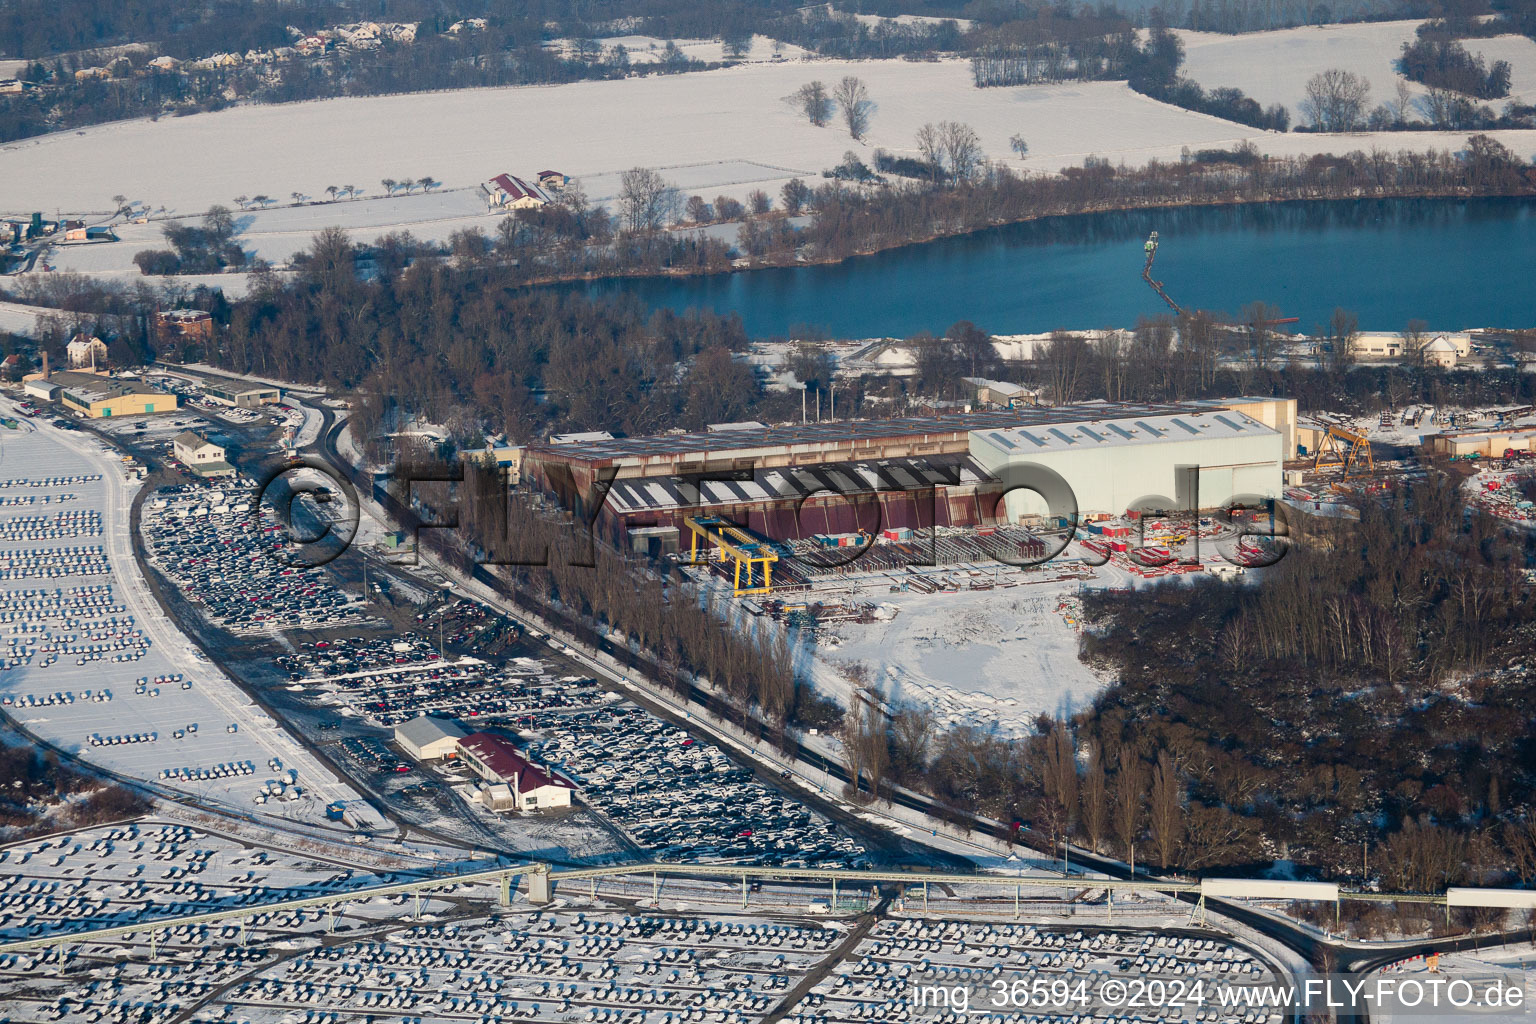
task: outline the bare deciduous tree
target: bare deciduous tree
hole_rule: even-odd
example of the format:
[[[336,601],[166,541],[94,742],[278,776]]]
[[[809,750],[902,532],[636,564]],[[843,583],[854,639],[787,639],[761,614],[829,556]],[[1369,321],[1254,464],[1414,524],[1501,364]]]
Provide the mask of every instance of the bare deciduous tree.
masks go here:
[[[826,125],[833,113],[833,103],[823,82],[816,80],[804,85],[792,95],[791,100],[813,126],[822,127]]]
[[[1335,68],[1318,73],[1307,81],[1306,96],[1299,107],[1311,126],[1321,131],[1337,132],[1354,130],[1363,122],[1371,86],[1366,79],[1347,70]]]
[[[901,709],[892,717],[890,739],[894,776],[898,782],[910,782],[921,779],[923,770],[927,764],[930,746],[935,733],[933,716],[927,707],[908,706]]]
[[[1410,319],[1403,334],[1405,361],[1416,363],[1421,359],[1423,347],[1431,340],[1428,323],[1421,319]]]
[[[1326,343],[1327,364],[1330,369],[1341,372],[1347,369],[1354,361],[1355,349],[1359,333],[1358,316],[1339,307],[1334,310],[1325,334]]]
[[[842,113],[843,119],[851,137],[861,140],[867,132],[876,104],[869,98],[867,86],[862,80],[854,76],[844,76],[833,90],[832,96]]]
[[[1153,774],[1150,802],[1150,821],[1152,838],[1161,866],[1166,869],[1174,862],[1183,841],[1186,824],[1182,782],[1169,752],[1160,750]]]
[[[1391,115],[1395,124],[1406,124],[1413,113],[1413,93],[1405,80],[1399,79],[1396,84],[1394,97],[1388,100],[1384,105]]]
[[[1145,795],[1145,770],[1142,760],[1131,750],[1122,748],[1119,753],[1112,791],[1111,825],[1115,836],[1126,856],[1130,858],[1134,856],[1134,846],[1140,834],[1143,819]]]
[[[1052,332],[1042,359],[1052,402],[1056,404],[1063,404],[1073,401],[1080,385],[1082,376],[1088,365],[1091,354],[1087,343],[1081,336],[1058,330]]]
[[[855,697],[852,707],[845,718],[841,737],[850,783],[850,798],[861,801],[872,800],[880,795],[890,769],[888,731],[884,713],[878,706],[876,697],[862,690]]]
[[[978,134],[968,125],[951,121],[941,122],[940,128],[951,184],[959,184],[971,180],[984,158]]]
[[[1127,346],[1124,332],[1117,330],[1106,330],[1092,347],[1102,370],[1106,398],[1111,401],[1120,401],[1124,398],[1127,366],[1126,351]]]
[[[1273,327],[1273,322],[1277,317],[1277,310],[1262,301],[1256,301],[1245,306],[1243,310],[1243,321],[1249,332],[1250,352],[1255,365],[1260,369],[1267,369],[1274,358],[1276,343],[1276,337]]]
[[[657,172],[647,168],[636,167],[621,174],[619,204],[625,230],[631,233],[648,233],[659,229],[674,215],[678,204],[678,192]]]
[[[939,128],[930,122],[922,125],[916,134],[915,140],[922,159],[931,169],[931,175],[936,178],[943,170],[944,147],[940,135]]]
[[[1103,753],[1099,744],[1095,742],[1090,749],[1087,769],[1081,784],[1080,801],[1082,826],[1091,849],[1098,852],[1106,832],[1109,820],[1109,810],[1107,780]]]

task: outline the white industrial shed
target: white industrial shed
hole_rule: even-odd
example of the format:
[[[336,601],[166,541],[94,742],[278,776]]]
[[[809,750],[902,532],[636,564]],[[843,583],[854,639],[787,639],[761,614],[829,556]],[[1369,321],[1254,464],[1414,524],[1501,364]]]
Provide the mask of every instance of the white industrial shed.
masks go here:
[[[458,741],[468,735],[467,731],[452,721],[426,716],[422,716],[395,726],[394,739],[408,755],[417,761],[439,759],[451,756],[456,756]]]
[[[62,388],[58,385],[51,383],[44,378],[25,381],[23,391],[28,397],[37,398],[44,401],[56,401]]]
[[[1116,419],[1086,420],[1074,423],[972,431],[969,452],[986,470],[1015,487],[1027,478],[1027,465],[1042,466],[1059,474],[1073,490],[1079,515],[1120,514],[1146,498],[1168,507],[1188,507],[1190,471],[1179,472],[1179,467],[1198,466],[1198,508],[1214,509],[1243,494],[1277,498],[1282,491],[1284,435],[1247,415],[1231,410]],[[1047,512],[1045,501],[1023,490],[1012,490],[1006,498],[1009,520]]]

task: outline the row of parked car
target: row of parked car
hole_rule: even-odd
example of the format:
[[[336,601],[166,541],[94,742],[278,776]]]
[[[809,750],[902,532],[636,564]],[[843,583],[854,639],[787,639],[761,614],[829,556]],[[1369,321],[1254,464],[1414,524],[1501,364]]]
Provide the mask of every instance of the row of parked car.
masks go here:
[[[278,525],[257,520],[222,501],[223,493],[201,484],[164,486],[144,509],[143,524],[152,561],[217,623],[234,631],[259,630],[275,627],[330,628],[369,620],[358,599],[337,588],[320,568],[297,566],[282,556]]]
[[[0,508],[31,506],[39,503],[44,504],[62,503],[68,501],[76,500],[78,496],[72,493],[62,493],[57,495],[0,494]]]
[[[33,578],[59,579],[76,576],[105,575],[112,571],[100,544],[54,548],[27,548],[0,553],[0,580],[6,581]]]
[[[66,539],[101,536],[102,532],[102,521],[100,511],[93,510],[73,510],[52,515],[31,515],[15,516],[0,522],[0,541],[13,542]]]
[[[36,478],[30,477],[11,477],[0,480],[0,488],[50,488],[96,482],[102,480],[102,474],[78,474],[65,476]]]

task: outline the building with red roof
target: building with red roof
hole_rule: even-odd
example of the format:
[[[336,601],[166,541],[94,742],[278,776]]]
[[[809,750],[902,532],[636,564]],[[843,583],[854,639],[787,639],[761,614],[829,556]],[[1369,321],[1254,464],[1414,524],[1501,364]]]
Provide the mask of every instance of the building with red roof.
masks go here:
[[[482,185],[491,205],[509,209],[535,208],[549,202],[549,196],[540,187],[515,176],[503,173],[494,177]]]
[[[529,761],[514,744],[500,736],[485,732],[476,732],[458,740],[459,757],[489,783],[507,785],[513,793],[515,808],[520,811],[570,806],[573,786],[566,780]]]

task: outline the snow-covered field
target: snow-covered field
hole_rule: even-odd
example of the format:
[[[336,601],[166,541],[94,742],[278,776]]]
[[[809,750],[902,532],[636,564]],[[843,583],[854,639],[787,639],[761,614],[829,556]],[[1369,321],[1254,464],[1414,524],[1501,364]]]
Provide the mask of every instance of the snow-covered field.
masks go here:
[[[14,701],[8,711],[22,726],[64,749],[116,771],[195,793],[205,800],[250,808],[253,795],[270,779],[294,768],[305,795],[297,801],[268,804],[267,812],[287,817],[321,818],[325,802],[356,797],[200,653],[159,609],[133,559],[127,522],[134,488],[124,480],[120,463],[93,438],[22,419],[20,428],[0,435],[0,484],[0,495],[33,502],[0,508],[0,530],[26,516],[95,511],[101,514],[99,534],[23,540],[0,534],[0,564],[30,550],[102,545],[105,575],[16,576],[0,581],[0,607],[17,612],[18,620],[0,625],[0,636],[17,643],[11,666],[0,672],[0,694]],[[109,585],[109,604],[100,609],[68,604],[50,613],[47,607],[55,589]],[[204,768],[249,762],[253,772],[200,781],[158,780],[161,769]],[[114,653],[125,658],[132,648],[111,649],[113,633],[140,630],[147,644],[135,660],[112,662]],[[90,737],[154,736],[138,742],[91,746]],[[138,692],[138,678],[182,677]],[[107,648],[98,658],[69,649],[93,644]],[[44,479],[79,476],[80,482],[41,485]],[[86,695],[106,691],[111,699],[97,701]],[[54,646],[57,659],[50,662],[44,646]],[[28,640],[37,641],[29,655],[22,655]],[[29,696],[35,701],[26,707],[14,703]],[[13,415],[9,402],[0,402],[6,415]],[[283,769],[268,767],[275,757]]]
[[[213,203],[233,206],[236,196],[269,195],[278,206],[238,212],[242,243],[268,260],[283,261],[325,226],[341,225],[362,241],[399,229],[437,241],[464,227],[491,228],[496,221],[477,192],[479,183],[502,171],[527,176],[549,167],[576,178],[593,201],[613,204],[625,168],[653,167],[685,194],[745,196],[759,187],[774,196],[790,177],[814,179],[851,149],[869,158],[874,148],[915,154],[914,134],[925,123],[953,119],[975,127],[988,156],[1031,171],[1050,172],[1093,155],[1131,164],[1178,157],[1184,148],[1231,146],[1247,138],[1276,155],[1370,148],[1456,148],[1464,142],[1465,132],[1332,136],[1267,133],[1152,101],[1113,81],[976,90],[968,62],[768,60],[711,71],[599,82],[328,100],[276,106],[244,106],[190,117],[127,121],[0,146],[5,214],[54,209],[104,220],[120,194],[166,217],[197,217]],[[1306,79],[1315,71],[1344,61],[1366,68],[1381,99],[1391,92],[1385,70],[1413,22],[1228,37],[1186,32],[1190,75],[1208,86],[1238,84],[1261,99],[1295,105]],[[849,73],[863,78],[877,107],[867,139],[856,143],[839,126],[811,127],[785,99],[808,80],[832,82]],[[158,222],[121,226],[122,242],[60,249],[53,255],[57,268],[110,277],[134,276],[133,253],[162,243]],[[1517,89],[1536,89],[1536,45],[1526,39],[1482,40],[1491,58],[1512,51]],[[439,190],[384,198],[381,179],[427,176],[441,180]],[[1524,156],[1536,151],[1536,132],[1504,132],[1497,135]],[[325,202],[327,186],[356,185],[363,198]],[[1030,143],[1027,161],[1012,157],[1008,139],[1018,133]],[[1288,54],[1287,60],[1265,59],[1266,47]]]
[[[941,728],[966,723],[1013,733],[1028,731],[1037,716],[1066,717],[1083,709],[1106,683],[1078,658],[1080,618],[1077,596],[1081,586],[1128,588],[1142,581],[1113,563],[1090,569],[1077,563],[1081,553],[1074,545],[1060,558],[1035,569],[1019,569],[999,563],[942,566],[927,573],[960,582],[960,589],[926,594],[915,589],[891,592],[892,575],[881,573],[849,579],[837,596],[880,605],[880,613],[872,623],[842,622],[823,627],[811,668],[818,690],[851,707],[855,685],[873,686],[892,707],[909,705],[928,708]]]
[[[1044,583],[1000,591],[888,595],[900,610],[892,620],[865,625],[849,624],[838,628],[844,643],[821,654],[825,661],[869,666],[872,681],[891,702],[928,706],[943,727],[962,723],[997,724],[1005,731],[1025,731],[1036,716],[1066,717],[1082,709],[1104,684],[1078,658],[1078,634],[1066,619],[1074,616],[1058,607],[1077,590],[1075,584]]]
[[[1187,54],[1183,74],[1209,89],[1236,86],[1263,105],[1282,103],[1291,111],[1293,124],[1301,123],[1300,110],[1307,81],[1315,74],[1331,68],[1344,68],[1364,77],[1371,84],[1371,106],[1395,98],[1397,82],[1404,81],[1394,66],[1404,43],[1413,41],[1419,21],[1396,21],[1341,25],[1314,26],[1239,35],[1178,30]],[[1488,64],[1506,59],[1512,66],[1511,99],[1529,102],[1536,94],[1536,42],[1526,37],[1509,35],[1485,39],[1468,39],[1462,43],[1471,54],[1482,54]],[[1409,82],[1415,96],[1424,93],[1424,87]],[[1496,110],[1504,101],[1494,102]]]
[[[524,175],[550,167],[585,181],[638,165],[657,168],[687,187],[707,190],[735,183],[776,189],[778,181],[833,166],[847,149],[914,151],[913,135],[923,123],[956,118],[974,126],[992,157],[1009,156],[1008,137],[1020,132],[1031,142],[1030,166],[1050,170],[1093,153],[1135,161],[1153,153],[1176,154],[1183,144],[1210,144],[1252,133],[1223,121],[1162,105],[1109,82],[979,90],[973,87],[968,62],[830,61],[754,64],[698,73],[562,85],[330,100],[300,104],[238,107],[218,113],[170,119],[127,121],[0,146],[0,167],[9,182],[5,202],[20,210],[108,211],[116,193],[185,216],[240,195],[266,194],[286,203],[291,192],[320,197],[328,185],[352,184],[378,195],[382,178],[431,174],[448,189],[471,187],[504,170]],[[878,107],[867,141],[858,144],[836,125],[814,129],[784,99],[811,78],[831,82],[849,73],[864,78]],[[397,223],[439,217],[440,194],[396,198]],[[345,203],[306,208],[317,225],[346,222]],[[777,173],[740,183],[742,161],[767,165]],[[719,171],[685,181],[673,171],[718,162]],[[515,110],[517,131],[504,130]],[[588,188],[595,199],[607,190]]]

